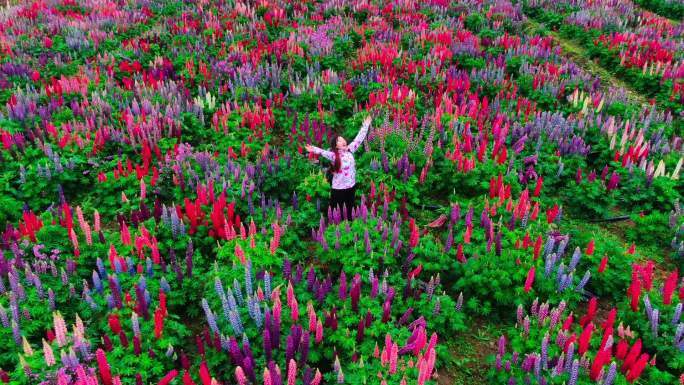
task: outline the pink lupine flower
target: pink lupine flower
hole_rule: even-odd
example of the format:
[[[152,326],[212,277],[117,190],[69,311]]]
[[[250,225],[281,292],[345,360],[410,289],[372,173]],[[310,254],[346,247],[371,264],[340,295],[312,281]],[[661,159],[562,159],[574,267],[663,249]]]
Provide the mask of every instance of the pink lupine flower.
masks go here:
[[[140,179],[140,200],[143,201],[145,200],[146,194],[146,185],[144,179]]]
[[[271,385],[272,383],[271,375],[269,370],[268,368],[264,368],[263,379],[263,385]]]
[[[94,212],[94,229],[96,233],[100,231],[101,230],[100,223],[100,215],[98,211],[96,209]]]
[[[297,366],[295,360],[291,359],[288,366],[288,385],[295,385],[296,379]]]
[[[25,355],[30,356],[32,356],[34,353],[32,349],[25,336],[22,336],[22,344],[23,350]]]
[[[43,352],[45,361],[47,366],[49,367],[55,364],[55,360],[54,356],[53,351],[50,345],[43,338]]]
[[[125,245],[130,246],[131,244],[131,236],[128,227],[125,222],[123,222],[121,228],[121,242]]]
[[[64,346],[66,343],[67,328],[63,318],[59,312],[53,312],[53,323],[55,331],[55,338],[57,342],[60,347]]]
[[[80,255],[79,248],[78,239],[73,229],[73,227],[70,231],[69,235],[74,249],[74,253],[77,257],[78,256]]]
[[[316,314],[313,308],[313,306],[311,302],[310,301],[307,305],[307,309],[309,318],[309,324],[308,322],[310,332],[314,333],[316,329],[316,322],[317,324]]]
[[[245,266],[246,262],[245,253],[244,252],[238,243],[235,244],[234,253],[235,255],[243,266],[244,264]]]
[[[239,385],[246,385],[247,383],[247,379],[242,368],[243,367],[237,366],[235,370],[235,373],[236,379]]]
[[[273,315],[274,319],[276,322],[280,322],[281,318],[281,316],[282,306],[279,298],[279,294],[274,297],[273,294],[272,297],[274,302],[273,305]],[[272,294],[276,293],[277,291],[278,290],[274,290]]]
[[[323,330],[322,321],[319,319],[316,325],[316,329],[315,338],[316,343],[320,343],[322,341],[323,335]]]
[[[317,369],[313,379],[311,383],[311,385],[319,385],[322,379],[322,376],[319,370]]]
[[[299,321],[298,320],[299,313],[298,310],[298,304],[296,298],[293,298],[292,303],[290,306],[291,319],[295,322]]]
[[[395,343],[393,343],[392,348],[390,354],[389,361],[390,365],[389,369],[389,373],[392,374],[396,373],[398,360],[398,345]]]

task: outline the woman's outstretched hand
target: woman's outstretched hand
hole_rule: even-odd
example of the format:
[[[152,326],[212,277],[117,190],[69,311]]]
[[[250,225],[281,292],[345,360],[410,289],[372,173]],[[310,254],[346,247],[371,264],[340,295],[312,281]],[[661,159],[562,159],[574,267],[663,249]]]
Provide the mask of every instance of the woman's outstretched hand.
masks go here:
[[[313,152],[314,150],[313,146],[309,144],[306,144],[305,147],[306,151],[309,152]]]
[[[363,124],[364,127],[369,127],[372,122],[372,117],[369,115],[364,119]]]

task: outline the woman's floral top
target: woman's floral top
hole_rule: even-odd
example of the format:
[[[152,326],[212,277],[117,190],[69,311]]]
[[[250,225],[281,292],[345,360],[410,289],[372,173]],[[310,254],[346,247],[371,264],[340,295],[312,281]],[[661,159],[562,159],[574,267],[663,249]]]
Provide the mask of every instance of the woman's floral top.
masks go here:
[[[355,160],[353,154],[358,148],[366,137],[370,124],[369,122],[368,124],[364,124],[359,132],[352,142],[347,147],[347,151],[340,151],[341,165],[340,171],[333,174],[332,189],[345,189],[353,187],[356,181],[355,178],[356,173],[355,166]],[[334,152],[326,150],[313,146],[315,154],[319,154],[333,162],[334,162],[335,156]]]

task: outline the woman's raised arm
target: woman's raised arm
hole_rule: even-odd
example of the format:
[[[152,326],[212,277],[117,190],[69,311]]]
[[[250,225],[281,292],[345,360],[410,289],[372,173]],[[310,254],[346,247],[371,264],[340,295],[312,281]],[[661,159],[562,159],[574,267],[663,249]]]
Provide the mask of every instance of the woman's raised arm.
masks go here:
[[[356,151],[365,138],[368,132],[368,130],[372,121],[372,119],[369,115],[364,121],[360,130],[357,135],[354,139],[348,146],[349,151],[353,153]]]
[[[335,156],[333,152],[331,151],[325,150],[315,146],[308,144],[304,147],[308,152],[312,152],[316,154],[320,155],[332,161],[334,160]]]

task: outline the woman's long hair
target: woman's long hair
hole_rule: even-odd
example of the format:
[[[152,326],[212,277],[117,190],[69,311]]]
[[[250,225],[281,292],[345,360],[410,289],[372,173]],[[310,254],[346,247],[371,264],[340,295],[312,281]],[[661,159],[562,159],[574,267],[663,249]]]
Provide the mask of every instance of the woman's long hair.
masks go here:
[[[333,151],[335,155],[335,158],[330,167],[330,172],[335,173],[339,172],[341,168],[341,158],[339,153],[339,149],[337,147],[337,141],[340,136],[338,135],[334,135],[331,142],[331,151]]]

